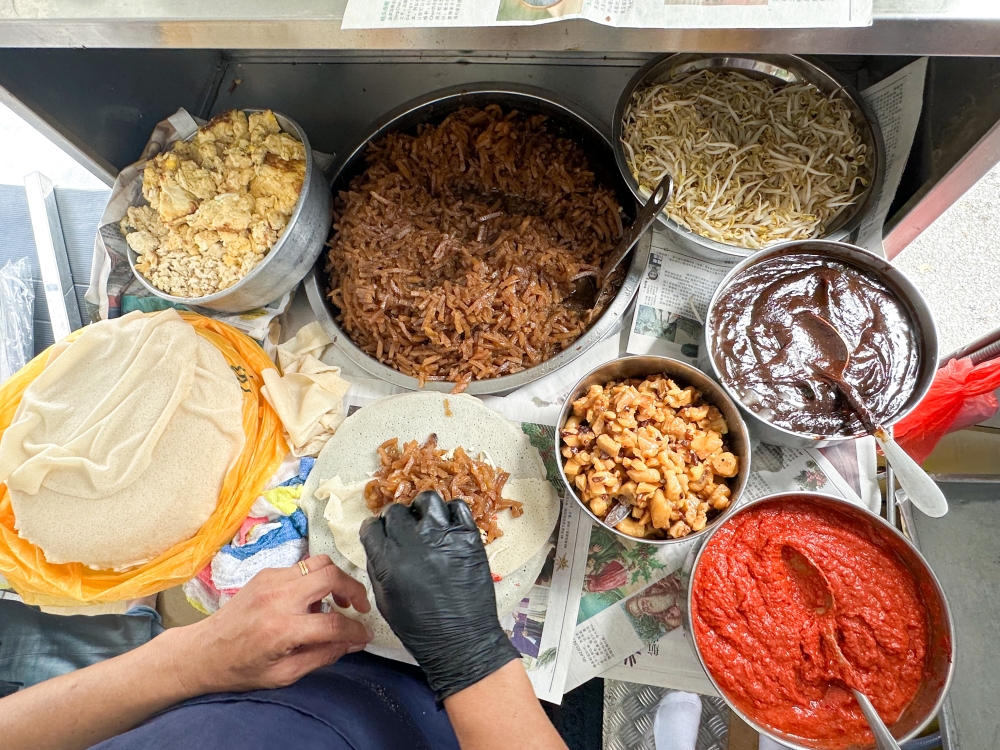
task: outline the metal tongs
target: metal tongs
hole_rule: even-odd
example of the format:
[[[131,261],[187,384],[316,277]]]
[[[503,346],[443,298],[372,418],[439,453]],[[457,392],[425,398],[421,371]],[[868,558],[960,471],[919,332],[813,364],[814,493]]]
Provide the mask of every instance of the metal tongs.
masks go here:
[[[593,310],[601,298],[609,292],[609,284],[614,272],[639,239],[653,223],[669,201],[673,190],[673,183],[668,173],[661,180],[648,200],[640,210],[632,224],[624,233],[615,250],[596,276],[586,276],[576,280],[576,287],[566,302],[573,307],[582,310]]]

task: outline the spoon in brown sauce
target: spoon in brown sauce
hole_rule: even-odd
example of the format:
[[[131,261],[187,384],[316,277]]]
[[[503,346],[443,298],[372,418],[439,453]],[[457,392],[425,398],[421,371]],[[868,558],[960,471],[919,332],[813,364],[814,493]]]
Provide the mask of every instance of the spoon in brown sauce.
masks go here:
[[[844,373],[850,361],[850,348],[842,333],[829,321],[810,311],[806,311],[795,316],[795,325],[812,339],[818,352],[824,354],[812,363],[813,371],[836,386],[869,434],[873,435],[893,469],[902,488],[913,504],[926,515],[937,518],[945,515],[948,510],[947,500],[939,487],[921,467],[896,443],[892,437],[878,422],[855,387],[844,379]]]

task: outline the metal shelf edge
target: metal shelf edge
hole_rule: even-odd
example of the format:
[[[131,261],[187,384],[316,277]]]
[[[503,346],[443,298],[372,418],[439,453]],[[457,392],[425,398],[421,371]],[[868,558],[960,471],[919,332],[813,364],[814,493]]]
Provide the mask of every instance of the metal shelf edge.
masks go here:
[[[532,27],[440,28],[419,29],[341,30],[339,18],[221,19],[119,18],[38,18],[13,20],[0,14],[0,47],[80,47],[363,50],[494,51],[654,52],[675,51],[783,52],[798,53],[1000,56],[1000,16],[984,18],[959,18],[948,15],[896,15],[877,17],[872,27],[810,29],[615,29],[577,20]]]

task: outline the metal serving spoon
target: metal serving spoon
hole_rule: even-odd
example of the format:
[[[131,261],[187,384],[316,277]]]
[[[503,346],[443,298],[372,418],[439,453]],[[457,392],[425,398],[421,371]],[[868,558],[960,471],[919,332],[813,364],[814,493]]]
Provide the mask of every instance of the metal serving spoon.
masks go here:
[[[829,361],[813,363],[813,368],[817,373],[837,386],[868,432],[874,436],[907,496],[916,507],[930,517],[941,517],[948,512],[947,500],[939,487],[930,477],[894,440],[891,436],[878,422],[854,386],[844,380],[844,373],[850,361],[850,348],[842,333],[830,322],[812,312],[805,312],[796,316],[796,325],[807,332],[815,341],[821,342],[819,350],[827,353]]]
[[[819,616],[826,618],[822,635],[825,643],[839,663],[846,668],[851,666],[840,649],[834,630],[835,601],[828,581],[823,573],[804,555],[793,547],[785,545],[782,549],[782,558],[811,609]],[[841,679],[842,683],[850,689],[857,701],[873,733],[878,750],[901,750],[899,745],[867,696]]]
[[[627,228],[613,253],[607,260],[597,276],[586,276],[576,280],[575,288],[567,300],[567,304],[577,309],[590,310],[596,307],[598,301],[609,292],[609,283],[614,272],[639,239],[653,223],[668,202],[673,190],[672,180],[669,175],[664,175],[649,199],[639,211],[631,226]]]

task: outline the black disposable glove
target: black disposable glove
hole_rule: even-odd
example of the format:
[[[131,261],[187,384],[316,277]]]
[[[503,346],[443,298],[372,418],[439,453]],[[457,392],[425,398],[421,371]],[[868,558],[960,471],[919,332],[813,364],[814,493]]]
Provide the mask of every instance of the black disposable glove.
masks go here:
[[[410,506],[391,504],[379,517],[365,520],[360,535],[367,554],[367,567],[379,611],[425,672],[439,702],[485,678],[509,662],[521,657],[499,625],[493,582],[485,549],[468,505],[460,499],[444,504],[438,492],[426,491],[419,494]]]

